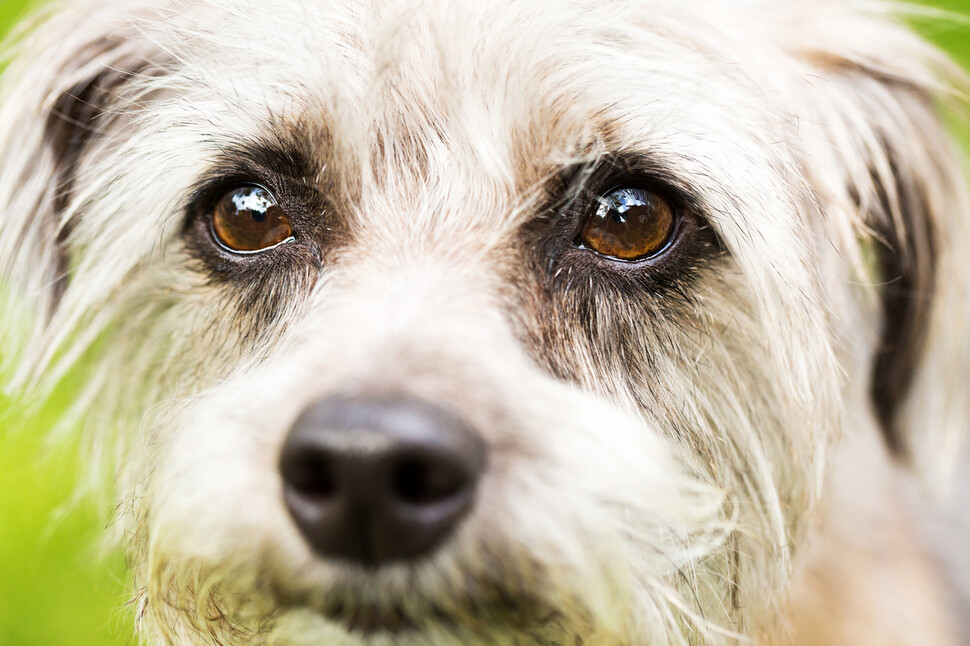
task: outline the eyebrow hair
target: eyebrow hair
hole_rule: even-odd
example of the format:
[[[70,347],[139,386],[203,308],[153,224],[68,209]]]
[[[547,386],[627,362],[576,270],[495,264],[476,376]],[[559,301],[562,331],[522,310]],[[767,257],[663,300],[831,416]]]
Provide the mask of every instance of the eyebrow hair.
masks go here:
[[[263,177],[276,177],[282,180],[298,181],[315,180],[319,177],[324,165],[316,159],[310,146],[298,137],[288,136],[286,138],[264,139],[236,144],[223,148],[220,160],[208,175],[211,177],[224,176],[228,177],[249,175]]]

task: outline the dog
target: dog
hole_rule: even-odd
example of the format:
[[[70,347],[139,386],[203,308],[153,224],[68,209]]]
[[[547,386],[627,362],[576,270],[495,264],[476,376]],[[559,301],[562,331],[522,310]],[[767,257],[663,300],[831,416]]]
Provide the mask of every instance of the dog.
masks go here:
[[[932,541],[921,518],[948,492],[969,419],[965,380],[970,361],[970,204],[961,157],[945,124],[967,86],[961,72],[882,3],[683,0],[385,0],[69,0],[48,8],[12,41],[0,99],[0,263],[4,392],[22,402],[42,402],[64,382],[79,383],[62,424],[85,438],[91,481],[118,500],[112,532],[129,554],[138,637],[151,644],[506,645],[948,645],[961,643],[956,570],[941,567],[946,541]]]

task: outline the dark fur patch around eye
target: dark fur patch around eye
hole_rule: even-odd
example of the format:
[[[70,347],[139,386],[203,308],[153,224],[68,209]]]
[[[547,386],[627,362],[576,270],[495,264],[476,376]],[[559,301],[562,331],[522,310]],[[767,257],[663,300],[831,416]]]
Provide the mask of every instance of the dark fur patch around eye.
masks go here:
[[[722,253],[723,248],[715,231],[703,216],[703,207],[690,188],[661,166],[648,159],[634,156],[614,156],[605,158],[593,167],[586,166],[567,169],[550,187],[551,199],[543,215],[523,229],[526,244],[539,250],[546,275],[554,281],[581,282],[608,292],[661,294],[666,290],[680,291],[699,264]],[[598,207],[601,194],[613,187],[626,184],[646,187],[664,199],[676,213],[676,232],[664,253],[640,262],[617,262],[582,249],[575,244],[580,232],[590,216]]]
[[[530,270],[524,278],[512,277],[523,297],[515,312],[527,347],[541,349],[533,356],[553,374],[568,381],[582,378],[582,356],[595,356],[606,365],[623,364],[631,375],[644,366],[628,365],[634,356],[649,362],[644,352],[644,338],[650,338],[651,322],[682,322],[694,314],[695,283],[706,269],[725,254],[717,233],[704,216],[703,204],[685,183],[649,159],[622,157],[604,159],[597,167],[569,168],[548,186],[548,204],[541,214],[522,228],[520,245]],[[575,245],[576,238],[600,190],[629,179],[662,194],[679,212],[678,231],[663,255],[636,263],[612,261]]]
[[[347,242],[347,227],[339,215],[346,212],[346,200],[336,178],[327,172],[323,161],[314,156],[314,151],[326,150],[330,147],[308,135],[295,137],[282,134],[276,138],[242,144],[223,151],[222,159],[203,175],[187,201],[183,237],[195,267],[207,283],[218,285],[220,297],[226,299],[228,307],[235,307],[247,313],[247,319],[257,321],[262,328],[271,325],[287,307],[299,302],[312,288],[332,253]],[[292,240],[263,252],[252,254],[236,254],[217,241],[212,229],[212,215],[216,203],[229,189],[250,184],[260,185],[271,193],[292,227]]]
[[[239,150],[227,154],[226,161],[211,170],[193,193],[188,202],[184,233],[188,250],[211,280],[229,285],[252,285],[256,278],[267,272],[272,273],[283,270],[290,262],[307,262],[318,267],[322,261],[319,243],[328,227],[326,217],[329,210],[326,198],[311,184],[307,182],[299,167],[279,163],[267,150]],[[228,190],[245,185],[262,185],[273,195],[288,219],[292,223],[294,243],[280,246],[264,253],[244,256],[233,253],[213,237],[211,218],[217,202]]]

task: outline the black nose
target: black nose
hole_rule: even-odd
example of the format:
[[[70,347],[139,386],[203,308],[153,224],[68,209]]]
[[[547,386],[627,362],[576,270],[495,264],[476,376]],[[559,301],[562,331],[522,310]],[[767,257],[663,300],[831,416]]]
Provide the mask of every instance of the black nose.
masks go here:
[[[292,516],[312,548],[322,556],[346,559],[373,566],[389,561],[413,559],[431,551],[449,534],[472,504],[477,482],[485,464],[485,445],[457,416],[415,398],[401,396],[376,398],[329,397],[307,407],[294,424],[283,447],[280,466],[284,482],[285,501]]]

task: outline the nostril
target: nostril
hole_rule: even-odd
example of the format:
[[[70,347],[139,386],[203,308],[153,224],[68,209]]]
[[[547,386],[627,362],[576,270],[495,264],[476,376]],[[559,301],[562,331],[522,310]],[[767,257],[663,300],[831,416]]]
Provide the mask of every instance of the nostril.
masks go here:
[[[393,491],[400,500],[413,505],[430,505],[452,498],[460,493],[467,485],[469,479],[464,470],[453,465],[417,457],[410,457],[400,461],[393,472],[392,481]]]
[[[290,488],[307,498],[324,499],[334,496],[337,490],[337,481],[334,462],[331,456],[318,452],[305,451],[298,453],[283,465],[283,475]]]
[[[282,448],[279,464],[283,481],[283,496],[290,515],[313,550],[324,557],[350,560],[369,567],[392,561],[415,559],[432,551],[447,538],[471,507],[476,487],[485,465],[486,446],[460,417],[423,401],[409,397],[373,398],[329,397],[314,403],[297,417]]]

